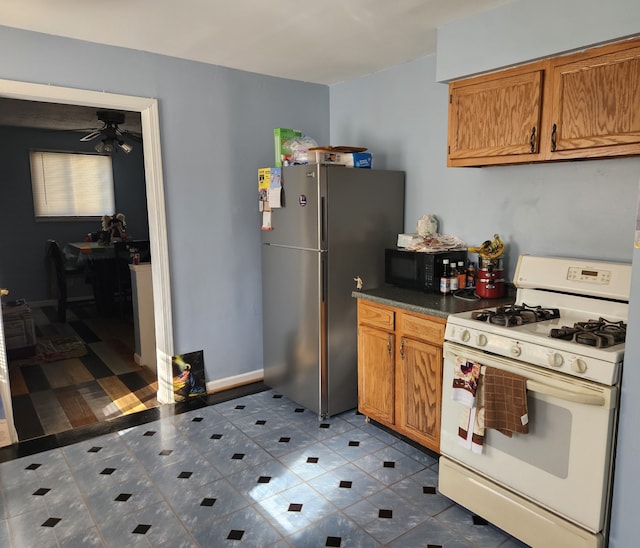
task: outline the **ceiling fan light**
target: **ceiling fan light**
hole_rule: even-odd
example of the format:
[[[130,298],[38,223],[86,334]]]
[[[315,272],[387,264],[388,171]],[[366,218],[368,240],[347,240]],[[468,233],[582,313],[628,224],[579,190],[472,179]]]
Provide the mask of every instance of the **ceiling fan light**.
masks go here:
[[[118,146],[124,153],[129,154],[133,149],[133,147],[127,143],[123,141],[118,141]]]
[[[103,153],[108,154],[112,153],[114,150],[113,140],[107,138],[103,140],[95,146],[94,150],[99,153]]]

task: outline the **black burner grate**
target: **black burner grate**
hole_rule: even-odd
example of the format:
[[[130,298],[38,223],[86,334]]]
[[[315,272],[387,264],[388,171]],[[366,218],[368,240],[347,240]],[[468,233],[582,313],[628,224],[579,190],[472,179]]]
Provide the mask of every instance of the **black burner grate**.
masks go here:
[[[584,322],[575,323],[573,327],[565,326],[558,328],[551,329],[549,333],[550,337],[566,340],[571,340],[579,344],[583,344],[600,348],[604,348],[616,345],[624,342],[626,337],[626,325],[623,321],[615,322],[609,321],[603,318],[596,320],[591,320]]]
[[[556,308],[544,308],[540,306],[529,306],[524,303],[521,305],[510,305],[498,307],[494,310],[485,310],[472,312],[472,318],[481,321],[503,326],[510,327],[553,319],[560,317],[560,311]]]

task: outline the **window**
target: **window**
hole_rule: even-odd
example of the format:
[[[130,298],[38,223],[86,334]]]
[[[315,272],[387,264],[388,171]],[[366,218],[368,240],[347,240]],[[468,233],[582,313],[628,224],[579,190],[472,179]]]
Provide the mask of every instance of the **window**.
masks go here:
[[[90,154],[32,151],[30,157],[35,218],[48,218],[101,217],[107,212],[115,212],[112,160],[110,156]]]

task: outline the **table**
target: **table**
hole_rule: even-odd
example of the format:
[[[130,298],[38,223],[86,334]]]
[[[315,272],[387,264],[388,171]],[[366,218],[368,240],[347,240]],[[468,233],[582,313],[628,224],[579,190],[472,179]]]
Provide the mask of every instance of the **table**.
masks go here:
[[[65,255],[69,259],[81,260],[79,257],[89,255],[96,258],[102,257],[109,258],[115,257],[115,249],[113,244],[104,245],[97,242],[86,242],[72,242],[65,244],[63,251]]]
[[[95,242],[69,242],[63,246],[63,253],[68,263],[87,270],[87,278],[91,280],[93,288],[93,293],[99,313],[108,314],[113,312],[117,309],[115,296],[118,289],[118,265],[116,259],[114,244],[105,245]]]

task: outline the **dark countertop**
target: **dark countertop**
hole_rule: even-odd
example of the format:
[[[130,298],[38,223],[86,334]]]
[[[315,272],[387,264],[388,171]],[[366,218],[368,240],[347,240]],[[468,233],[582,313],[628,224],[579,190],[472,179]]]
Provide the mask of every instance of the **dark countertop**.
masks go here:
[[[446,318],[451,314],[480,309],[489,309],[497,306],[514,303],[515,299],[515,288],[510,284],[506,284],[505,297],[497,299],[488,299],[466,300],[451,296],[445,296],[438,293],[428,293],[387,285],[376,288],[357,291],[352,291],[352,297],[369,301],[375,303],[391,306],[431,316]]]

